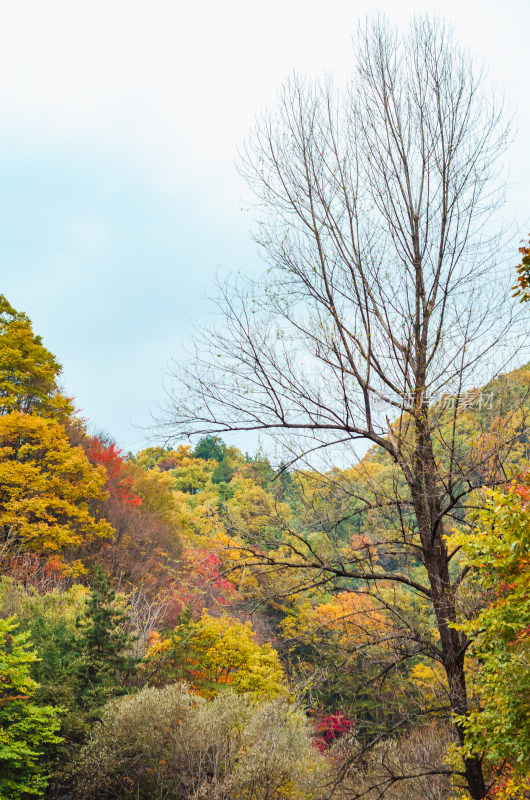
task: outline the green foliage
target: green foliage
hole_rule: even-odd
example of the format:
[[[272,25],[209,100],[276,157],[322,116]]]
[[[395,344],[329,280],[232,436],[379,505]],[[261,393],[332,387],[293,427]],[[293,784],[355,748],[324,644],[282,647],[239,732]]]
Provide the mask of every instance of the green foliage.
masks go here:
[[[208,460],[213,460],[220,462],[224,459],[227,447],[226,445],[220,437],[211,435],[200,438],[193,451],[193,457]]]
[[[158,445],[157,447],[152,447],[146,448],[135,455],[131,453],[129,455],[129,460],[137,464],[144,469],[147,470],[151,469],[170,454],[171,451]]]
[[[37,656],[29,640],[29,633],[16,633],[17,626],[14,619],[0,620],[0,764],[0,797],[13,800],[30,796],[41,796],[48,782],[40,762],[44,745],[57,743],[61,740],[55,733],[60,725],[57,708],[35,702],[34,697],[39,685],[30,677],[30,669],[37,660]]]
[[[471,537],[457,534],[453,537],[455,545],[460,545],[475,576],[475,590],[484,592],[485,605],[480,613],[461,627],[472,640],[471,653],[478,661],[477,679],[481,694],[481,708],[462,721],[467,732],[470,751],[484,752],[493,763],[509,761],[522,771],[530,770],[530,597],[528,589],[530,584],[530,519],[529,510],[530,490],[527,482],[523,486],[515,484],[506,492],[488,492],[486,507],[477,514],[475,535]]]
[[[235,446],[227,446],[221,438],[216,436],[210,435],[201,438],[191,453],[192,459],[201,460],[207,462],[217,462],[211,473],[211,479],[214,484],[218,484],[229,483],[232,479],[237,471],[246,461],[243,455]],[[190,491],[190,489],[184,488],[178,484],[177,488],[183,491]],[[210,473],[208,466],[207,471]]]
[[[77,584],[62,592],[57,589],[41,595],[31,587],[26,588],[5,576],[0,582],[0,617],[4,618],[16,614],[20,629],[28,632],[39,657],[31,666],[31,675],[40,685],[36,695],[47,702],[59,698],[62,706],[74,706],[75,660],[78,654],[78,630],[76,626],[76,618],[82,613],[87,593],[86,587]]]
[[[396,570],[420,584],[425,581],[425,564],[404,546],[418,543],[418,531],[404,478],[383,448],[373,448],[357,466],[325,472],[282,469],[278,474],[261,451],[253,459],[214,436],[203,437],[196,446],[150,447],[130,458],[125,470],[128,492],[112,491],[111,471],[92,467],[81,447],[72,447],[72,406],[58,391],[59,364],[33,333],[29,320],[0,297],[0,533],[2,553],[14,552],[4,565],[22,580],[0,579],[0,619],[16,615],[19,633],[5,635],[0,692],[12,681],[13,692],[0,707],[8,723],[0,740],[18,788],[0,786],[0,798],[41,794],[50,772],[53,798],[71,797],[81,751],[86,744],[77,786],[81,797],[196,798],[256,800],[317,797],[313,779],[324,767],[319,754],[311,747],[305,715],[288,704],[289,684],[324,714],[343,713],[355,721],[355,742],[383,738],[353,777],[352,795],[376,774],[384,780],[388,769],[428,771],[439,739],[448,745],[447,682],[437,657],[439,638],[429,600],[383,580]],[[526,487],[490,496],[486,511],[472,520],[477,535],[454,536],[461,551],[451,562],[452,578],[467,562],[474,577],[459,584],[458,608],[473,618],[463,627],[472,641],[468,689],[473,703],[476,683],[481,709],[462,721],[468,737],[467,753],[485,752],[490,763],[512,762],[522,774],[530,768],[530,615],[528,596],[530,548]],[[530,368],[524,367],[491,383],[496,406],[463,409],[457,418],[454,455],[457,462],[508,427],[513,435],[510,452],[498,451],[505,474],[515,475],[528,453],[525,413],[530,382]],[[15,570],[17,559],[43,564],[48,553],[61,551],[73,559],[86,556],[91,573],[99,562],[91,588],[68,584],[56,557],[57,589],[50,576],[35,589],[22,584],[32,576]],[[366,587],[356,576],[330,580],[328,564],[372,571],[382,579]],[[227,601],[252,602],[258,632],[229,613]],[[117,576],[133,592],[131,620],[105,575]],[[499,465],[483,462],[476,483],[489,479]],[[137,631],[147,653],[140,666],[132,653],[139,648],[131,631]],[[430,785],[430,777],[416,780],[418,798]],[[453,517],[466,522],[466,510],[457,503]],[[435,717],[436,725],[421,727],[413,720]],[[388,797],[405,797],[397,786],[388,788]],[[53,704],[63,708],[60,731]],[[406,719],[406,733],[389,736]],[[305,568],[314,555],[318,570]],[[133,694],[139,682],[152,687]],[[433,442],[442,464],[440,441]],[[170,685],[185,680],[192,688]]]
[[[0,618],[16,615],[25,628],[35,617],[42,616],[50,623],[57,621],[66,622],[74,631],[76,618],[82,610],[88,591],[86,587],[80,584],[74,584],[67,589],[56,588],[41,595],[33,586],[26,586],[10,577],[4,575],[0,580]]]
[[[83,613],[78,619],[77,625],[80,633],[78,641],[79,654],[76,665],[78,700],[82,708],[91,709],[99,707],[110,698],[127,692],[126,680],[135,672],[138,661],[131,653],[133,638],[124,626],[128,618],[126,612],[117,604],[115,591],[111,589],[108,580],[100,566],[98,566],[92,585],[92,590]]]
[[[79,585],[61,591],[57,589],[41,595],[31,587],[24,588],[21,584],[5,577],[0,582],[0,617],[16,613],[20,628],[28,633],[39,657],[31,664],[31,677],[39,684],[34,696],[35,700],[41,704],[60,704],[64,711],[59,732],[62,741],[48,748],[46,755],[46,770],[52,777],[55,786],[68,781],[72,763],[76,761],[79,749],[86,740],[97,713],[98,706],[115,694],[108,674],[100,670],[98,674],[87,675],[89,665],[95,663],[82,636],[83,625],[90,625],[86,587]],[[96,682],[87,687],[86,681],[89,677]]]

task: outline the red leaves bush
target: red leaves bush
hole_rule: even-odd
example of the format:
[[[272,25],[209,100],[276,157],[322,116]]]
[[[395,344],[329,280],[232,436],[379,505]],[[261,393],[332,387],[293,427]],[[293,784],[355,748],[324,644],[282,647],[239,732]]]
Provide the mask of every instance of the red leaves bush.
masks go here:
[[[316,735],[313,741],[315,745],[320,752],[324,752],[338,739],[351,732],[354,723],[346,717],[342,711],[329,715],[318,718],[315,728]]]

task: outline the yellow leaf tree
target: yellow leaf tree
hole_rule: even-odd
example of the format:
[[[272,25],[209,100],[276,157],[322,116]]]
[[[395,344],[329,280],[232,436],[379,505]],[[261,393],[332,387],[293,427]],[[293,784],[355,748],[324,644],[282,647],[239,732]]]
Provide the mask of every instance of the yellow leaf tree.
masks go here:
[[[62,426],[54,420],[16,411],[0,416],[0,565],[14,553],[27,550],[45,553],[57,552],[79,544],[88,538],[112,536],[112,529],[108,522],[95,519],[94,512],[98,502],[105,498],[104,488],[105,478],[103,467],[95,468],[90,464],[81,447],[72,447]]]
[[[271,699],[286,691],[283,671],[277,652],[268,644],[260,645],[250,624],[228,616],[214,618],[205,611],[199,620],[187,622],[176,628],[171,637],[163,640],[156,636],[146,658],[146,667],[153,669],[157,682],[167,682],[179,677],[187,679],[203,697],[214,697],[222,686],[229,687],[239,694],[247,694],[258,700]]]
[[[26,315],[13,309],[4,296],[0,294],[0,414],[7,414],[15,410],[63,420],[68,419],[74,411],[71,401],[60,393],[57,382],[62,368],[51,352],[45,348],[40,337],[33,333],[31,322]]]

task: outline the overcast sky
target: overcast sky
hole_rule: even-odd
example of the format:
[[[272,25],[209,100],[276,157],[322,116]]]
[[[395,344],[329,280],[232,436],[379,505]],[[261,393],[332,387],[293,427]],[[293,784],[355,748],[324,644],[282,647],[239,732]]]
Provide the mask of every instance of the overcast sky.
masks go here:
[[[508,195],[507,216],[517,217],[523,237],[529,225],[530,118],[527,32],[530,19],[529,0],[445,0],[443,4],[401,1],[373,3],[337,0],[273,0],[263,3],[233,0],[194,2],[177,0],[119,1],[2,0],[0,29],[0,290],[17,309],[27,312],[44,341],[64,365],[64,384],[94,428],[108,431],[125,450],[143,447],[151,410],[163,400],[162,377],[171,356],[181,358],[193,319],[206,320],[209,311],[205,298],[217,271],[259,271],[260,261],[249,234],[252,218],[242,209],[245,187],[234,168],[237,145],[243,141],[258,110],[273,103],[278,88],[294,67],[319,76],[325,69],[343,78],[352,65],[351,36],[359,16],[378,7],[403,24],[414,11],[435,11],[453,23],[460,41],[489,66],[490,76],[518,108],[518,135],[510,156],[512,185]]]

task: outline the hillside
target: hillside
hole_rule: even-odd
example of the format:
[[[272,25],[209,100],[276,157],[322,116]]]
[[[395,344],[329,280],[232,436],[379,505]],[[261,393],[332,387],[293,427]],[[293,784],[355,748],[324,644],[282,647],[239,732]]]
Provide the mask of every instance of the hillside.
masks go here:
[[[399,774],[411,772],[414,795],[445,799],[454,785],[445,766],[458,763],[434,614],[410,495],[391,458],[382,448],[372,448],[358,465],[324,472],[273,467],[264,453],[246,454],[213,435],[172,447],[151,447],[125,456],[110,439],[92,437],[59,387],[60,365],[32,329],[30,320],[2,299],[0,319],[0,521],[2,533],[0,598],[1,752],[7,770],[0,776],[1,797],[153,797],[324,798],[333,784],[336,798],[377,797],[375,786],[385,786],[385,798],[403,798]],[[488,609],[510,610],[511,634],[495,655],[521,686],[528,681],[528,544],[526,511],[530,366],[524,366],[469,394],[459,410],[444,401],[435,430],[441,444],[448,424],[458,426],[451,464],[440,449],[438,481],[473,481],[473,491],[452,508],[454,550],[451,571],[460,624],[473,639],[476,618],[489,631]],[[485,760],[491,781],[507,781],[512,774],[513,753],[528,725],[519,701],[515,721]],[[486,538],[500,506],[509,510],[517,548],[510,575],[494,578],[506,556]],[[479,709],[493,690],[486,656],[478,649],[469,666],[468,689],[473,709]],[[503,444],[494,460],[479,456],[503,430]],[[486,577],[475,567],[489,562]],[[407,426],[405,414],[393,424]]]

